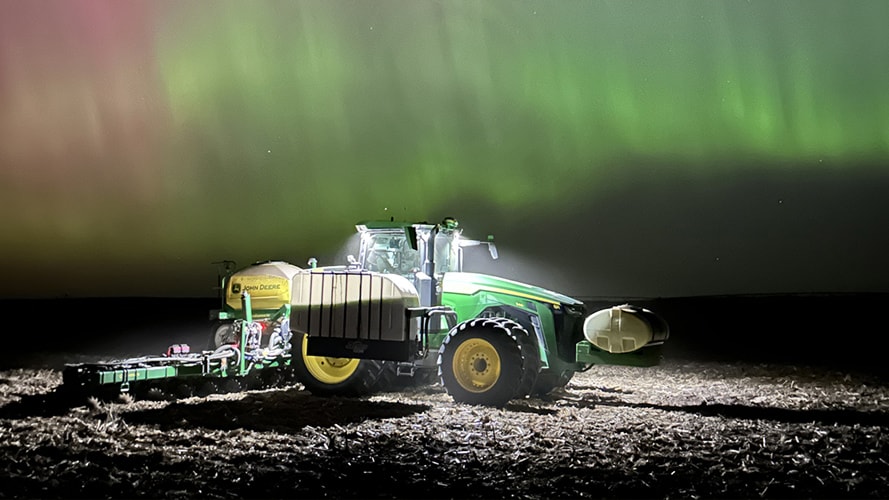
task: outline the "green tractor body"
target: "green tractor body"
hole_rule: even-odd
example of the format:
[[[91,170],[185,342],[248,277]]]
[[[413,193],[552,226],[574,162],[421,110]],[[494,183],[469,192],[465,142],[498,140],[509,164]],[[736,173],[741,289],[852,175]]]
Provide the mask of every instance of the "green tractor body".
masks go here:
[[[457,401],[499,405],[513,398],[546,393],[565,385],[575,373],[596,364],[650,366],[659,363],[661,346],[668,336],[667,324],[651,311],[623,304],[588,315],[583,302],[544,288],[485,274],[462,272],[464,247],[486,245],[494,259],[498,255],[491,236],[487,242],[465,239],[452,218],[440,224],[375,221],[357,224],[361,240],[358,258],[350,257],[350,265],[308,270],[295,279],[292,318],[295,340],[303,333],[303,355],[294,358],[300,376],[309,389],[319,393],[359,392],[355,388],[371,389],[374,383],[358,383],[360,367],[372,361],[374,382],[406,375],[429,381],[435,375]],[[343,365],[351,361],[356,375],[341,371],[333,384],[325,382],[323,366]],[[385,326],[372,322],[374,310],[382,304],[396,304]],[[388,288],[402,290],[394,295],[374,292],[381,277],[392,282]],[[393,320],[405,333],[384,338],[383,329],[392,329]],[[405,326],[396,318],[400,313],[406,319]]]

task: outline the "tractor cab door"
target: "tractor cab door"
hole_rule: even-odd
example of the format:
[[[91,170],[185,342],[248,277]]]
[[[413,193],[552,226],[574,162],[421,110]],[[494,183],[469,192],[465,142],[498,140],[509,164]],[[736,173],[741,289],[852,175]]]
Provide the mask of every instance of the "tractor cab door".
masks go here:
[[[440,279],[443,274],[447,272],[458,272],[462,270],[462,252],[459,243],[459,231],[449,231],[441,230],[435,235],[434,242],[434,254],[435,276]]]

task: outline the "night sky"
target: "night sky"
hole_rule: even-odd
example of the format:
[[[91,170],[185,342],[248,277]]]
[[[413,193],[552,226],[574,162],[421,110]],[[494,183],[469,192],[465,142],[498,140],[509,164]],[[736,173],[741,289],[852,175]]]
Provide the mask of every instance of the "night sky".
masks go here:
[[[331,265],[360,219],[388,218],[437,221],[446,215],[459,218],[468,236],[495,235],[502,260],[480,266],[484,253],[470,252],[473,267],[582,296],[664,297],[714,294],[889,291],[889,2],[882,1],[448,1],[170,1],[0,0],[0,268],[4,277],[0,297],[125,296],[212,296],[216,273],[211,261],[231,258],[242,264],[276,257],[302,266],[311,255]]]

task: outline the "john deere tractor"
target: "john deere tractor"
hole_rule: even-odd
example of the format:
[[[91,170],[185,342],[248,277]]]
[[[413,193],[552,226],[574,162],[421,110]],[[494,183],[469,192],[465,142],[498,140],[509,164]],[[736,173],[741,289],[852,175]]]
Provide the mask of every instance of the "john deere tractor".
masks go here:
[[[544,394],[566,385],[573,375],[596,364],[650,366],[659,363],[661,346],[668,336],[668,327],[661,318],[649,310],[625,304],[607,308],[588,315],[583,302],[543,288],[485,274],[462,272],[464,247],[486,245],[493,259],[498,257],[492,236],[483,242],[464,238],[456,220],[447,218],[439,224],[374,221],[357,224],[361,242],[357,259],[350,255],[348,265],[303,270],[292,275],[289,326],[293,334],[293,367],[299,380],[314,394],[358,394],[387,388],[402,381],[440,381],[455,401],[474,404],[501,405],[512,399]]]

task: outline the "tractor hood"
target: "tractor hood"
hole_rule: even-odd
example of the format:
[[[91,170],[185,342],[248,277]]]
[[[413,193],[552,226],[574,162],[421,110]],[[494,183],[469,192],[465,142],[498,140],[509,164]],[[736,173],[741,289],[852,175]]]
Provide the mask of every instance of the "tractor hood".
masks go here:
[[[501,278],[483,274],[459,272],[449,272],[444,274],[441,285],[443,293],[449,293],[467,295],[472,295],[481,291],[501,293],[532,300],[554,304],[562,304],[582,306],[582,302],[578,300],[556,292],[536,286]]]

